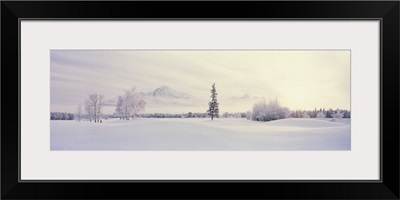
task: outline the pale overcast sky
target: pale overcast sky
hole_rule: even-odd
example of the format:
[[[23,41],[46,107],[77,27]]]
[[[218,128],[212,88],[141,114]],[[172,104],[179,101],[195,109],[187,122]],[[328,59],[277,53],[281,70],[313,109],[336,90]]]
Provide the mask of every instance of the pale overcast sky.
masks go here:
[[[112,99],[123,93],[124,89],[135,86],[139,92],[149,92],[163,85],[178,91],[188,93],[199,99],[208,100],[212,83],[216,83],[217,92],[219,93],[220,105],[223,106],[223,98],[238,97],[248,94],[252,96],[262,96],[267,99],[278,98],[281,104],[292,109],[337,108],[350,109],[350,51],[299,51],[288,50],[276,51],[221,51],[168,50],[160,51],[151,50],[145,51],[110,50],[105,51],[91,50],[52,50],[50,63],[51,77],[51,110],[72,112],[71,108],[76,108],[90,93],[104,94],[106,99]]]

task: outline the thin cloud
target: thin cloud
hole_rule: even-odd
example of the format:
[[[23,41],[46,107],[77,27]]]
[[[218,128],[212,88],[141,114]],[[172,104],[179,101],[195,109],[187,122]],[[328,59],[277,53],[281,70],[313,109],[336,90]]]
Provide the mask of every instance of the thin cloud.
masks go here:
[[[246,94],[253,96],[262,96],[267,98],[277,98],[286,106],[292,109],[336,108],[350,109],[350,51],[194,51],[136,51],[54,50],[51,54],[51,84],[51,109],[70,111],[73,108],[64,105],[78,105],[91,93],[95,92],[105,95],[106,99],[113,99],[130,87],[135,86],[139,92],[149,92],[161,86],[166,85],[177,91],[189,93],[199,99],[208,100],[211,84],[215,82],[219,93],[221,109],[224,104],[223,99],[242,96]]]

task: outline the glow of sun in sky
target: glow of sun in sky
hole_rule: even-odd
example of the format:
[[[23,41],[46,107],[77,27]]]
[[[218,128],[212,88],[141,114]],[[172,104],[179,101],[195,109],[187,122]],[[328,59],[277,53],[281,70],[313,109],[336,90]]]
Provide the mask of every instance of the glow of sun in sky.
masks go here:
[[[282,105],[292,109],[336,108],[350,109],[350,50],[344,50],[130,50],[52,50],[50,64],[51,75],[50,79],[51,93],[51,111],[64,111],[71,112],[90,94],[95,92],[104,95],[106,99],[114,99],[125,90],[133,86],[140,92],[150,92],[162,86],[167,86],[177,91],[187,93],[198,99],[208,102],[211,86],[215,82],[219,97],[220,106],[224,107],[224,100],[245,95],[263,97],[267,99],[278,99]]]

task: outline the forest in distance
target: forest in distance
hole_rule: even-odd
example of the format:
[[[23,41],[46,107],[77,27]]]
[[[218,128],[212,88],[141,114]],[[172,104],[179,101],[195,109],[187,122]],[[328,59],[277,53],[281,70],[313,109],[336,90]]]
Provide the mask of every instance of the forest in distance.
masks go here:
[[[332,118],[339,110],[334,110],[330,108],[331,109],[325,109],[303,110],[299,110],[291,111],[290,115],[286,118]],[[208,118],[207,113],[188,112],[188,113],[173,114],[167,113],[148,113],[138,114],[137,118]],[[79,120],[76,116],[77,114],[65,112],[50,112],[50,120]],[[224,112],[219,118],[248,118],[248,112]],[[350,118],[351,114],[350,110],[340,109],[338,113],[342,113],[342,118]],[[103,117],[106,120],[113,118],[120,118],[119,116],[115,114],[104,114]],[[83,114],[81,119],[89,119],[87,114]],[[321,113],[323,115],[317,115]]]

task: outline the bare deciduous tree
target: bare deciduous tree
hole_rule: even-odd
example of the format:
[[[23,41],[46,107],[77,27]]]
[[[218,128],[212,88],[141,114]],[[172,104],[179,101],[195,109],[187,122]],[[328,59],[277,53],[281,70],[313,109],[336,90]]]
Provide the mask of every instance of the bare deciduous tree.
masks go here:
[[[98,114],[97,112],[97,122],[99,122],[101,120],[102,116],[103,112],[102,114],[102,109],[104,105],[105,101],[104,100],[104,95],[98,95],[97,110]]]
[[[98,109],[97,111],[98,105],[98,97],[97,93],[93,93],[95,94],[90,94],[89,97],[88,101],[89,101],[92,107],[94,116],[93,115],[94,119],[95,124],[97,121],[98,115],[97,117]]]
[[[80,122],[82,118],[83,115],[83,111],[82,104],[79,104],[76,111],[76,119]]]
[[[90,122],[91,122],[94,116],[93,104],[92,104],[87,98],[84,103],[84,108],[88,116]]]
[[[145,101],[143,100],[143,96],[140,94],[134,94],[134,103],[132,105],[133,109],[132,107],[132,116],[135,117],[138,115],[136,114],[145,110]]]
[[[88,114],[90,120],[90,122],[93,117],[95,123],[100,121],[102,114],[102,109],[104,105],[105,101],[104,100],[104,95],[99,95],[96,93],[92,94],[90,94],[88,98],[85,101],[85,110]]]
[[[116,108],[116,113],[119,118],[122,119],[123,115],[124,117],[123,105],[124,101],[123,103],[123,98],[120,94],[120,96],[118,96]]]

